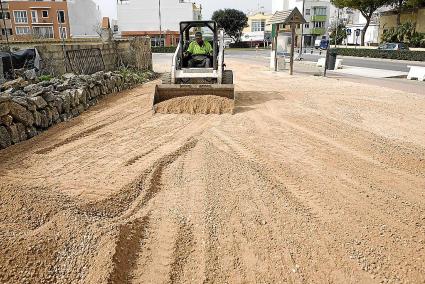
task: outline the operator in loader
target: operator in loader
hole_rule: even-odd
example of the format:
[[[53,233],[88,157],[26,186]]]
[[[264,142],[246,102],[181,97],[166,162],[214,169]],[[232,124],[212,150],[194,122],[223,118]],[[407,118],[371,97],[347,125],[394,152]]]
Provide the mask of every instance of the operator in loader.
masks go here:
[[[190,43],[188,48],[187,53],[189,57],[188,66],[189,68],[198,67],[211,68],[211,58],[213,51],[213,49],[211,45],[208,41],[204,41],[201,32],[195,32],[195,40]]]

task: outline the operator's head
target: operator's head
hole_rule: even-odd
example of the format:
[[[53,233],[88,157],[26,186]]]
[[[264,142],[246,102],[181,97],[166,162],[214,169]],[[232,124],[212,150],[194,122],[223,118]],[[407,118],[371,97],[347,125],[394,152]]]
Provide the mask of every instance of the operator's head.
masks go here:
[[[202,33],[200,32],[196,32],[195,35],[195,39],[198,43],[202,42]]]

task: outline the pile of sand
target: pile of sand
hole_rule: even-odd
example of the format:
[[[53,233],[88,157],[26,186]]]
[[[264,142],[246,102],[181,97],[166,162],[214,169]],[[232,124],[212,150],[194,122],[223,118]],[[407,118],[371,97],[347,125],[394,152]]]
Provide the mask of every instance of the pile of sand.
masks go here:
[[[233,113],[234,105],[234,101],[230,99],[222,97],[211,95],[207,95],[203,96],[195,96],[179,97],[168,100],[160,103],[156,105],[156,112],[160,113],[177,114],[183,113],[196,114],[214,114]]]

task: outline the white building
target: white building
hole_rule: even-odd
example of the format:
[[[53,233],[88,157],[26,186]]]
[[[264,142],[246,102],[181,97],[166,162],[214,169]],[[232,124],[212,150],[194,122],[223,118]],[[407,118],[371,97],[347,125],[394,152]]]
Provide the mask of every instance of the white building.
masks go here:
[[[361,34],[364,27],[366,23],[366,19],[362,16],[360,12],[356,10],[346,9],[342,12],[342,19],[346,25],[348,34],[347,38],[344,42],[344,44],[352,45],[361,44]],[[366,32],[365,39],[365,45],[375,45],[379,44],[380,40],[379,29],[379,11],[377,11],[373,17],[369,26]],[[357,36],[356,30],[359,30],[359,35]]]
[[[119,32],[123,37],[134,36],[142,36],[146,35],[151,36],[153,46],[164,46],[176,45],[179,34],[179,22],[184,21],[201,20],[201,7],[190,1],[178,0],[161,0],[161,7],[158,0],[118,0],[117,6],[118,26]],[[160,13],[161,15],[161,22],[160,19]]]
[[[91,0],[68,0],[67,3],[68,7],[68,11],[70,26],[70,31],[71,37],[77,38],[86,37],[99,37],[99,34],[102,20],[100,11],[98,6]]]
[[[252,46],[252,47],[257,45],[267,47],[271,41],[271,35],[272,29],[270,25],[267,25],[268,20],[271,20],[272,14],[267,13],[259,11],[261,12],[252,12],[248,14],[248,25],[243,31],[241,39],[242,42],[246,42]]]
[[[337,19],[345,23],[350,34],[345,42],[345,43],[350,44],[360,43],[361,36],[356,36],[356,30],[358,29],[363,30],[366,20],[359,11],[348,9],[340,9],[338,18],[338,9],[328,0],[304,0],[304,17],[308,23],[305,24],[303,33],[304,37],[304,46],[313,46],[315,39],[328,38],[331,27],[336,25]],[[291,9],[297,7],[302,13],[303,9],[303,0],[272,0],[272,6],[273,14],[275,11]],[[372,44],[377,44],[379,41],[379,18],[375,16],[372,22],[366,33],[365,39],[365,43]],[[299,45],[300,40],[298,40]]]

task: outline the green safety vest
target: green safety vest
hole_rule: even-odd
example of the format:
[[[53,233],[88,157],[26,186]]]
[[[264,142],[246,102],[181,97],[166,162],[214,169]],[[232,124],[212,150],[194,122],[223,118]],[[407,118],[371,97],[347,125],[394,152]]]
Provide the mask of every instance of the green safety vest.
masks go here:
[[[192,41],[190,44],[188,49],[187,52],[192,54],[193,55],[207,55],[211,54],[213,50],[210,43],[208,41],[204,41],[204,42],[203,46],[200,46],[196,41]]]

